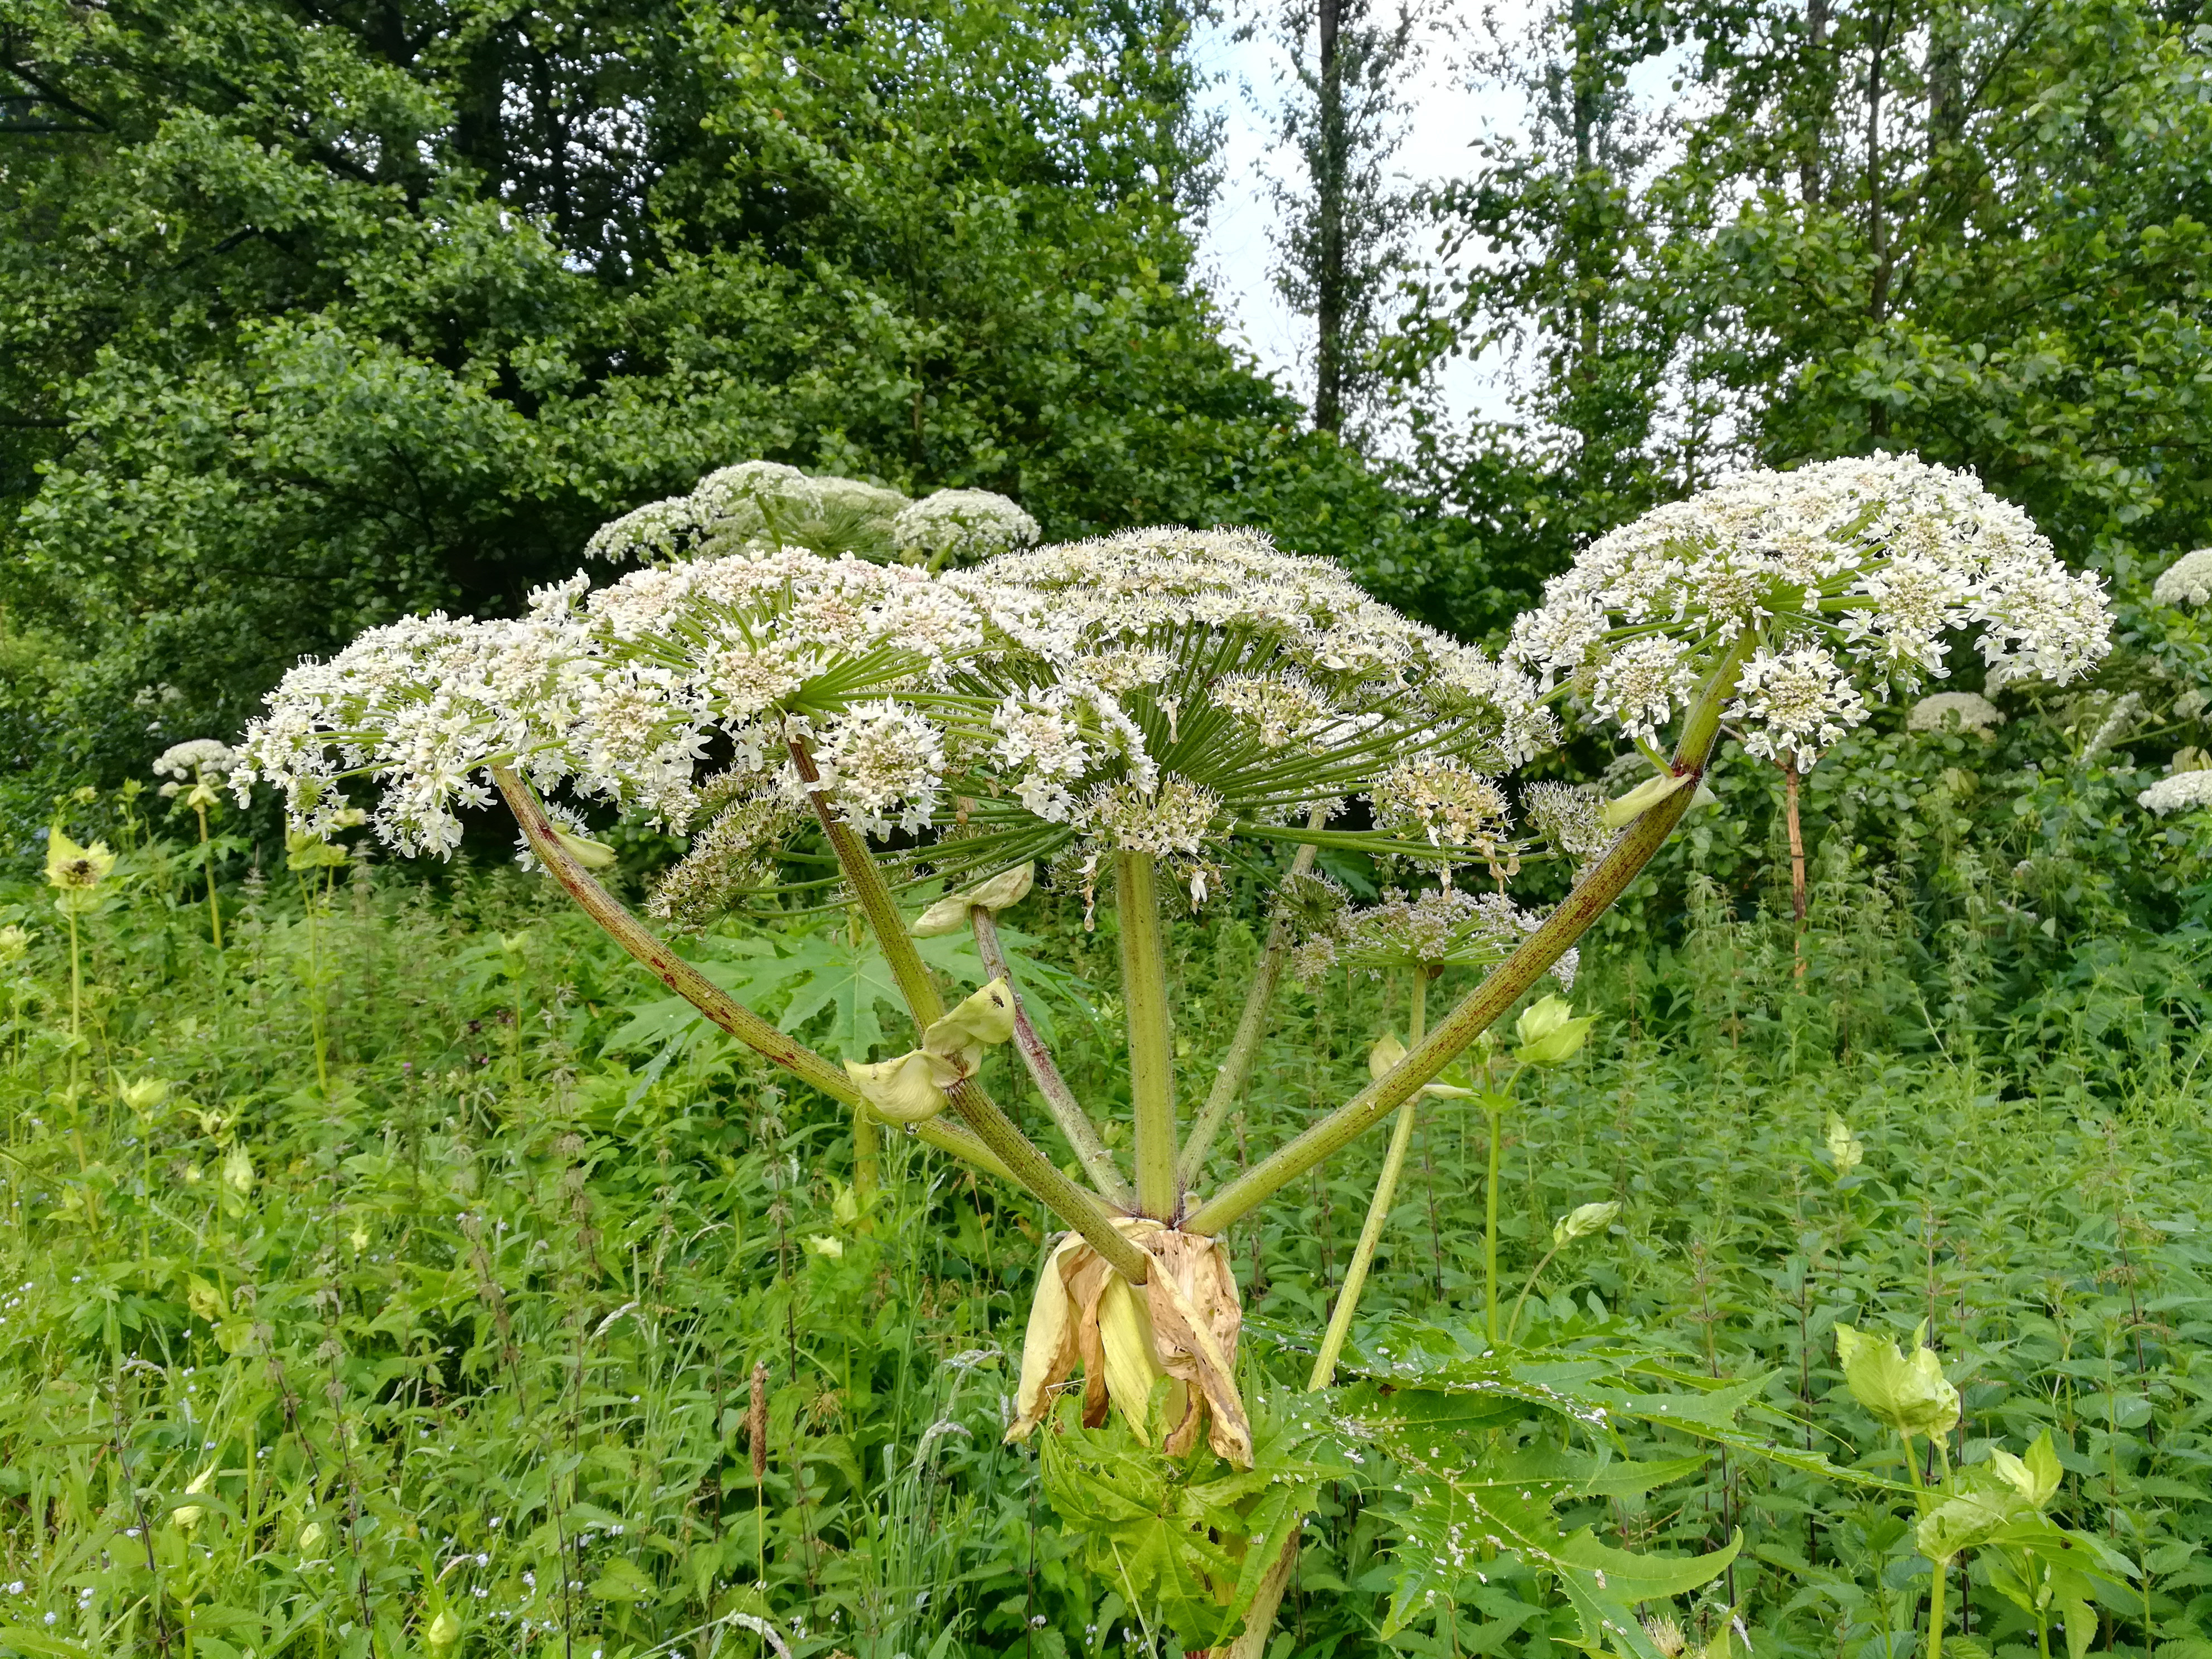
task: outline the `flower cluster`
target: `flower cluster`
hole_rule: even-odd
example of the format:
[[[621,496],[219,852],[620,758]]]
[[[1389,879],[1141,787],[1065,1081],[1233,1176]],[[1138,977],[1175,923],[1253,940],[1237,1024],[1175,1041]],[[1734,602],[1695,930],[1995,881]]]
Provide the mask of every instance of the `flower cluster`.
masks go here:
[[[1425,758],[1402,762],[1389,769],[1374,785],[1370,795],[1377,821],[1394,835],[1438,848],[1470,848],[1486,857],[1494,855],[1510,827],[1510,805],[1504,793],[1492,780],[1454,760]]]
[[[1291,956],[1292,972],[1310,985],[1337,968],[1375,976],[1395,968],[1459,966],[1485,968],[1504,960],[1543,920],[1498,893],[1475,894],[1448,889],[1411,896],[1395,890],[1386,892],[1382,902],[1365,908],[1338,908],[1298,942]],[[1569,950],[1552,970],[1562,986],[1571,989],[1579,954]]]
[[[994,723],[1005,736],[992,757],[1024,812],[1063,825],[1083,846],[1122,850],[1172,836],[1156,830],[1132,837],[1133,802],[1167,800],[1180,787],[1210,803],[1206,823],[1182,824],[1188,838],[1225,839],[1244,825],[1278,825],[1332,811],[1403,765],[1404,805],[1443,863],[1503,834],[1504,799],[1487,778],[1553,742],[1557,731],[1527,677],[1381,605],[1329,562],[1282,554],[1251,531],[1160,528],[1004,556],[945,579],[981,606],[1009,647],[975,672],[1007,684]],[[1009,804],[987,800],[982,817],[1006,823]],[[1177,854],[1200,858],[1195,842]]]
[[[2157,603],[2172,605],[2203,605],[2212,602],[2212,547],[2197,549],[2182,556],[2160,574],[2153,586],[2153,598]]]
[[[586,557],[655,562],[726,556],[752,548],[796,549],[832,556],[846,553],[939,568],[1035,543],[1039,533],[1036,521],[1005,496],[971,489],[943,490],[918,501],[882,485],[836,476],[811,476],[784,464],[756,460],[710,472],[690,495],[653,501],[605,525],[586,544]]]
[[[936,805],[942,740],[923,718],[890,699],[940,679],[951,659],[980,646],[984,630],[974,605],[915,571],[787,550],[756,550],[641,570],[593,593],[582,576],[535,593],[526,618],[480,623],[434,616],[370,631],[328,663],[305,663],[289,673],[248,734],[234,788],[264,777],[283,784],[292,817],[311,833],[327,834],[345,808],[340,780],[364,774],[386,786],[374,817],[379,836],[404,852],[448,852],[459,840],[459,808],[486,803],[485,768],[510,763],[545,789],[564,780],[580,796],[610,800],[680,826],[696,815],[702,782],[806,805],[787,747],[796,738],[819,746],[823,788],[852,821],[874,832],[927,823]],[[701,779],[702,761],[717,739],[732,754],[720,778]]]
[[[972,563],[993,555],[1035,544],[1041,532],[1036,520],[1006,496],[981,490],[947,489],[905,507],[892,519],[891,537],[899,556],[907,562],[938,568]]]
[[[2159,817],[2212,805],[2212,770],[2181,770],[2151,785],[2137,795],[2138,805]]]
[[[1687,501],[1663,507],[1593,543],[1567,573],[1547,584],[1544,605],[1517,621],[1507,655],[1550,688],[1565,680],[1599,712],[1650,741],[1730,650],[1751,643],[1728,717],[1745,732],[1750,751],[1806,765],[1867,714],[1856,682],[1913,684],[1947,673],[1947,632],[1978,627],[1983,657],[2000,682],[2034,672],[2061,682],[2085,672],[2109,649],[2109,622],[2099,578],[2069,573],[2022,514],[1990,495],[1970,476],[1902,457],[1879,455],[1823,463],[1789,473],[1753,472]]]
[[[1980,694],[1963,691],[1936,693],[1917,700],[1907,714],[1906,728],[1913,732],[1938,732],[1951,728],[1976,732],[1984,732],[2004,722],[2004,716],[1991,702]]]
[[[218,780],[227,775],[237,759],[235,752],[228,744],[214,738],[191,739],[172,745],[155,758],[151,769],[155,775],[180,784],[194,782],[211,775]]]
[[[1522,795],[1522,809],[1530,826],[1561,855],[1580,860],[1603,849],[1613,837],[1600,819],[1602,796],[1593,787],[1555,782],[1540,782],[1527,786]]]

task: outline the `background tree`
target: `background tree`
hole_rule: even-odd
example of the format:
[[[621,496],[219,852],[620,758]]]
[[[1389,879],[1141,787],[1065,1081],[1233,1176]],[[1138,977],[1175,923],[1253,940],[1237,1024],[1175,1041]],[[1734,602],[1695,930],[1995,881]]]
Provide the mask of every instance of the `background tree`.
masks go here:
[[[1158,519],[1208,522],[1272,500],[1293,543],[1425,582],[1431,534],[1351,459],[1299,433],[1299,409],[1228,349],[1190,273],[1187,226],[1206,181],[1177,0],[1060,4],[915,0],[761,14],[624,0],[518,9],[436,0],[372,5],[266,0],[152,0],[91,9],[47,0],[0,1],[0,592],[13,636],[8,705],[19,773],[50,760],[137,766],[148,738],[235,730],[283,667],[380,619],[426,605],[495,613],[573,560],[592,525],[735,460],[763,456],[913,488],[979,484],[1018,497],[1059,537]]]
[[[1412,194],[1391,183],[1387,171],[1403,138],[1407,112],[1403,82],[1420,61],[1426,18],[1421,5],[1402,0],[1393,9],[1368,0],[1286,0],[1271,33],[1291,76],[1280,109],[1280,135],[1302,177],[1273,184],[1279,211],[1277,287],[1288,303],[1313,323],[1314,427],[1337,434],[1370,405],[1383,377],[1375,349],[1393,320],[1391,301],[1408,264]]]
[[[1888,447],[1977,469],[2047,526],[2069,555],[2118,571],[2203,538],[2208,474],[2203,429],[2208,120],[2203,30],[2194,6],[1959,4],[1954,0],[1787,0],[1668,15],[1601,0],[1577,0],[1546,20],[1531,135],[1480,151],[1478,167],[1435,199],[1449,231],[1490,252],[1429,307],[1430,349],[1470,349],[1510,334],[1532,341],[1537,386],[1527,401],[1577,534],[1604,527],[1731,461],[1783,464]],[[1674,67],[1674,100],[1659,124],[1637,115],[1627,76],[1639,63]]]

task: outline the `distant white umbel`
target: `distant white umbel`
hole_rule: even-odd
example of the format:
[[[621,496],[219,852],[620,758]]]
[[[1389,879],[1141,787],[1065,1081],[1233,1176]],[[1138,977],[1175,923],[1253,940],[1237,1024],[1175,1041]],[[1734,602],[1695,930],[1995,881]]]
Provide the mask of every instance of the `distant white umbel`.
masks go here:
[[[2212,547],[2197,549],[2182,556],[2159,576],[2153,586],[2153,598],[2158,603],[2174,605],[2203,605],[2212,601]]]
[[[2212,770],[2199,769],[2178,772],[2160,781],[2137,794],[2138,805],[2160,817],[2212,805]]]
[[[1933,694],[1917,700],[1907,714],[1906,729],[1917,732],[1939,732],[1954,728],[1972,732],[1985,732],[2003,723],[2005,718],[2002,712],[1983,695],[1972,692],[1945,692]]]
[[[1543,605],[1517,620],[1507,656],[1537,674],[1545,690],[1565,680],[1599,712],[1648,743],[1682,709],[1723,655],[1753,636],[1726,715],[1754,757],[1793,759],[1801,770],[1868,714],[1863,688],[1879,695],[1946,674],[1947,632],[1978,624],[1984,663],[2015,679],[2026,670],[2061,683],[2086,671],[2108,651],[2110,624],[2098,576],[2069,573],[2022,513],[1990,495],[1972,477],[1904,457],[1877,455],[1742,477],[1690,500],[1662,507],[1592,544],[1568,572],[1547,583]]]

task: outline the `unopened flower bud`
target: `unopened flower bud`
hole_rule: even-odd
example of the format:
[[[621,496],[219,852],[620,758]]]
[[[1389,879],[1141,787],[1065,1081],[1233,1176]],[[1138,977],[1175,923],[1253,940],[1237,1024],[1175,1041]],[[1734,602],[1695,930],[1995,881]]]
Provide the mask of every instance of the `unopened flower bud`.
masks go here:
[[[554,832],[555,838],[563,851],[580,866],[588,870],[599,870],[611,867],[618,860],[614,848],[601,842],[556,828]]]
[[[1556,1221],[1553,1231],[1553,1247],[1561,1248],[1571,1242],[1601,1231],[1611,1224],[1620,1211],[1620,1202],[1614,1200],[1583,1204]]]
[[[969,926],[970,909],[980,908],[994,914],[1020,902],[1033,888],[1035,866],[1031,861],[1003,872],[966,890],[948,895],[928,908],[910,925],[909,932],[915,938],[934,937],[959,932]]]
[[[1847,1385],[1853,1397],[1875,1417],[1902,1436],[1947,1434],[1959,1421],[1960,1397],[1954,1387],[1944,1377],[1937,1354],[1923,1344],[1927,1328],[1924,1321],[1915,1334],[1914,1351],[1909,1358],[1888,1339],[1865,1336],[1846,1323],[1835,1326],[1838,1353]]]
[[[1516,1033],[1520,1043],[1516,1057],[1524,1064],[1550,1066],[1565,1063],[1580,1051],[1594,1023],[1594,1017],[1571,1018],[1571,1004],[1555,995],[1547,995],[1526,1009],[1516,1022]]]

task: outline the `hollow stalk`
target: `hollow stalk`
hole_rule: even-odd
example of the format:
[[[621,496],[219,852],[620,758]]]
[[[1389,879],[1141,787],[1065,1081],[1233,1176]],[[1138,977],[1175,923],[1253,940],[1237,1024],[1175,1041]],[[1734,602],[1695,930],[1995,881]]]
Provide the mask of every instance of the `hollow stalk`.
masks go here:
[[[1677,789],[1633,821],[1559,906],[1392,1071],[1224,1188],[1183,1219],[1184,1231],[1215,1235],[1336,1152],[1411,1097],[1507,1011],[1610,908],[1655,855],[1692,803],[1695,787]],[[1754,636],[1747,631],[1728,647],[1685,717],[1672,768],[1676,775],[1700,778],[1711,757],[1722,714]]]
[[[1401,1104],[1365,1220],[1309,1380],[1309,1391],[1329,1387],[1351,1326],[1352,1318],[1388,1218],[1396,1188],[1407,1158],[1414,1125],[1416,1095]],[[1413,984],[1408,1019],[1409,1042],[1418,1044],[1425,1036],[1425,1004],[1430,970],[1425,963],[1413,968]]]
[[[1172,1222],[1178,1203],[1173,1060],[1156,866],[1151,854],[1122,852],[1115,857],[1115,888],[1121,974],[1126,1009],[1133,1127],[1136,1198],[1140,1213]]]

